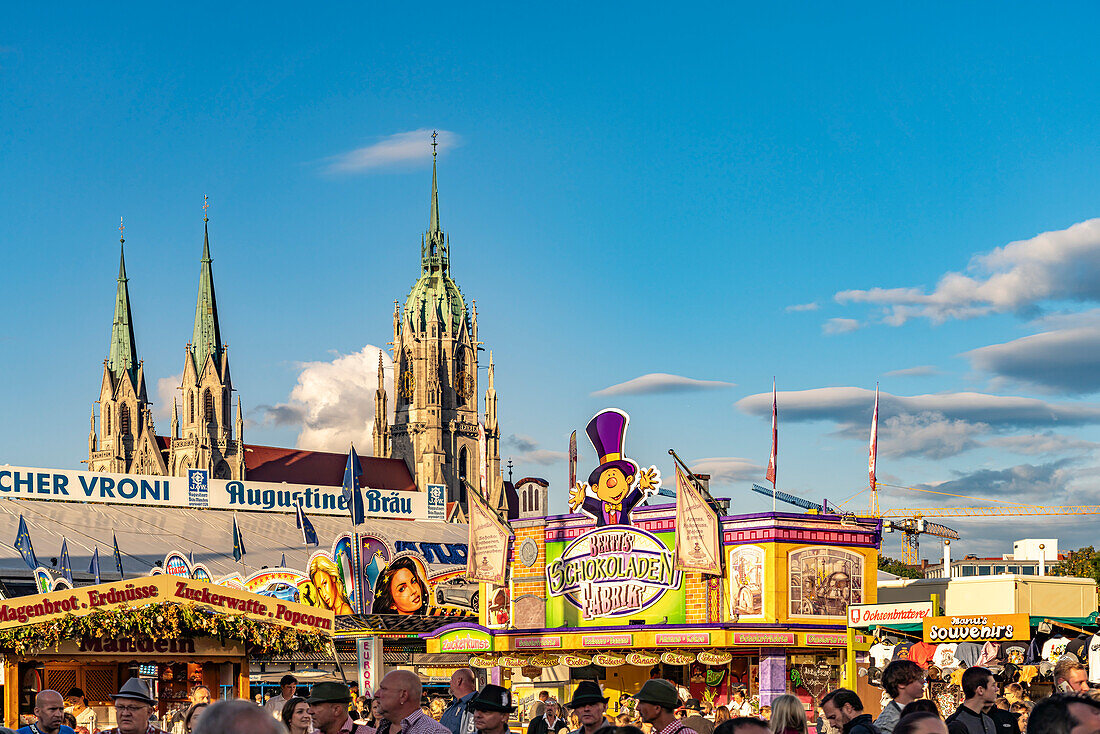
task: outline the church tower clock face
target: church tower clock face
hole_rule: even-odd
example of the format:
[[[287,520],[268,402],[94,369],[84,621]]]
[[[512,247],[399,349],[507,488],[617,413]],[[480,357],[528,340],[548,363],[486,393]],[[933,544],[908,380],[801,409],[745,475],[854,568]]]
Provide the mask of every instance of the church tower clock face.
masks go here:
[[[415,386],[415,378],[410,370],[404,370],[399,379],[398,390],[401,396],[407,400],[411,400],[414,394]]]
[[[468,400],[472,397],[474,390],[474,383],[472,375],[468,371],[464,371],[456,376],[455,390],[459,397]]]

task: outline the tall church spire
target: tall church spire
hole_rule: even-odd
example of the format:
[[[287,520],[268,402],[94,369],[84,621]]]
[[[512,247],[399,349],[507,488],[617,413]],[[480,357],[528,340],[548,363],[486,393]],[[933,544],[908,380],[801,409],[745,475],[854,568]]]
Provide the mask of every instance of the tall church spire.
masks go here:
[[[124,228],[120,218],[120,262],[110,349],[108,359],[108,367],[117,380],[125,373],[129,373],[133,385],[137,388],[137,371],[138,367],[136,343],[133,327],[131,307],[129,299],[124,257]]]
[[[437,145],[437,132],[433,131],[432,135],[433,159],[433,172],[431,198],[430,224],[429,233],[441,232],[439,220],[437,185],[436,160],[437,153],[436,149]]]
[[[223,346],[221,340],[212,271],[212,260],[210,256],[208,229],[208,197],[204,197],[204,243],[201,263],[199,288],[196,307],[194,328],[191,348],[197,373],[201,375],[208,356],[213,355],[215,364],[219,364]]]

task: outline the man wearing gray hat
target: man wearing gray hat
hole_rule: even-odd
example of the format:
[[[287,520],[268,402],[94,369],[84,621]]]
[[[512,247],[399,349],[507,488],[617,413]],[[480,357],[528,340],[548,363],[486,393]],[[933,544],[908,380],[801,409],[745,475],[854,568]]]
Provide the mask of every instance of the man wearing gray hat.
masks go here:
[[[110,695],[114,703],[117,726],[111,729],[103,730],[100,734],[168,734],[149,722],[156,702],[151,696],[148,686],[139,678],[130,678],[121,688],[119,693]]]

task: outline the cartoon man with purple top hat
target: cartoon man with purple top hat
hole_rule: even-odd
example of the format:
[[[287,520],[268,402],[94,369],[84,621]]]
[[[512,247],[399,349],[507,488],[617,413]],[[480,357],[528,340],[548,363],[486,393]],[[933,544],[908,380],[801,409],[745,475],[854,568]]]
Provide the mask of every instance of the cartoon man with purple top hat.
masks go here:
[[[585,429],[599,457],[600,464],[591,474],[587,483],[578,482],[570,491],[569,505],[572,512],[579,510],[596,519],[596,526],[629,525],[632,508],[659,490],[661,480],[659,471],[654,465],[642,471],[633,460],[626,458],[624,453],[625,435],[630,416],[617,409],[605,409],[591,419]]]

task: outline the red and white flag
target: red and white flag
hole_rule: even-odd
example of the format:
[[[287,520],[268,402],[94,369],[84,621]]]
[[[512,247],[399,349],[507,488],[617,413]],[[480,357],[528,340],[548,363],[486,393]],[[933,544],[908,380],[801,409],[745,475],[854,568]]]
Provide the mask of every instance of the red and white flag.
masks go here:
[[[575,429],[570,436],[568,456],[569,458],[569,489],[572,490],[576,483],[576,472],[578,455],[576,432]]]
[[[777,424],[777,398],[775,382],[773,379],[773,404],[772,427],[772,447],[766,474],[766,479],[773,483],[773,490],[776,485],[778,441]]]
[[[876,483],[877,443],[879,408],[879,389],[876,384],[876,395],[874,409],[871,426],[869,449],[869,479],[870,489],[874,491]]]

